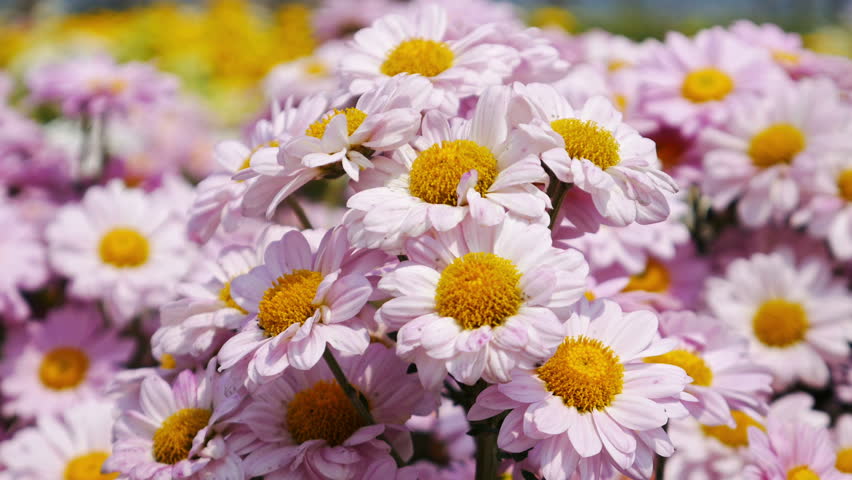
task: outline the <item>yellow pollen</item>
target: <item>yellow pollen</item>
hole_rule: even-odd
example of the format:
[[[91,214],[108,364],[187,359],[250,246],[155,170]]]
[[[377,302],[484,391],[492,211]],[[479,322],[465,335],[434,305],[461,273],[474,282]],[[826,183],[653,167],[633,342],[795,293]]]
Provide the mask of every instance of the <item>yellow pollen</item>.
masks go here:
[[[645,358],[645,362],[650,363],[660,363],[672,365],[682,368],[693,380],[691,384],[701,386],[710,386],[712,383],[713,375],[712,371],[700,356],[686,350],[678,349],[661,355]]]
[[[119,268],[132,268],[141,266],[147,262],[149,255],[150,246],[146,237],[134,229],[130,228],[119,227],[107,232],[102,238],[99,245],[99,254],[103,262]]]
[[[590,302],[595,300],[596,299],[596,295],[591,291],[588,291],[584,292],[584,297]]]
[[[249,168],[251,159],[256,152],[263,148],[274,147],[279,147],[280,143],[276,140],[268,142],[257,147],[253,149],[249,155],[245,158],[243,162],[239,168],[240,171]]]
[[[90,364],[88,356],[83,350],[73,347],[59,347],[48,352],[43,358],[39,368],[39,377],[42,384],[53,390],[63,390],[75,388],[84,381]]]
[[[212,413],[209,409],[195,408],[186,408],[177,411],[164,420],[160,428],[156,430],[153,436],[153,456],[157,462],[172,465],[188,458],[196,434],[208,425]]]
[[[793,468],[788,471],[787,476],[787,480],[821,480],[818,474],[812,470],[806,465],[802,465]]]
[[[381,71],[384,75],[393,76],[402,73],[417,74],[427,77],[434,77],[453,66],[454,54],[446,43],[433,40],[418,38],[414,38],[402,42],[389,52],[381,67]]]
[[[602,410],[609,406],[623,388],[624,367],[612,349],[598,340],[582,336],[566,338],[551,358],[537,369],[537,375],[545,384],[547,390],[561,397],[566,406],[575,408],[581,413],[587,413],[596,410]]]
[[[235,309],[239,311],[244,314],[248,312],[238,305],[233,299],[230,292],[231,282],[227,281],[220,290],[218,295],[220,300],[229,308]]]
[[[278,278],[273,286],[266,290],[259,305],[258,318],[258,325],[264,330],[267,337],[273,337],[283,332],[292,324],[300,324],[313,315],[318,305],[313,304],[313,300],[324,277],[318,272],[307,270],[296,270]]]
[[[358,413],[340,386],[335,381],[319,381],[311,387],[296,393],[287,406],[286,421],[286,427],[294,441],[299,444],[303,443],[309,440],[322,439],[332,446],[340,445],[366,423]]]
[[[177,364],[174,356],[168,353],[163,353],[160,359],[160,368],[163,369],[170,370],[175,368]]]
[[[734,83],[731,77],[724,72],[715,68],[705,68],[691,71],[685,78],[682,87],[682,96],[695,103],[701,103],[709,101],[716,101],[724,99],[734,88]]]
[[[73,458],[67,465],[64,472],[64,480],[112,480],[118,477],[119,473],[101,473],[101,469],[103,464],[109,456],[109,453],[102,451],[94,451],[87,454],[81,455]]]
[[[642,273],[631,276],[628,284],[624,287],[623,291],[627,292],[632,291],[643,291],[661,293],[668,291],[671,284],[670,274],[664,265],[660,262],[654,259],[650,258],[647,263],[646,268]]]
[[[347,108],[343,110],[335,109],[318,121],[309,126],[306,131],[306,135],[322,139],[328,125],[332,119],[341,114],[345,115],[347,122],[347,134],[351,136],[361,125],[367,117],[366,113],[356,108]]]
[[[489,149],[470,140],[456,140],[452,141],[443,141],[439,144],[435,144],[420,153],[411,166],[409,190],[412,195],[428,203],[436,204],[457,205],[457,187],[463,175],[471,170],[478,171],[478,180],[474,190],[485,196],[498,174],[497,160]]]
[[[847,473],[852,474],[852,447],[848,447],[840,450],[837,454],[836,462],[835,465],[836,469],[843,473]]]
[[[800,60],[799,55],[789,52],[781,50],[776,50],[771,53],[773,58],[777,63],[789,66],[794,66],[798,64]]]
[[[629,65],[627,61],[619,59],[615,59],[608,62],[608,71],[613,72],[620,70]]]
[[[802,131],[793,125],[782,123],[770,126],[756,134],[751,140],[748,152],[753,164],[760,168],[766,168],[781,164],[790,164],[796,155],[804,149],[806,145],[805,137]]]
[[[628,105],[628,101],[627,97],[623,94],[614,94],[614,102],[619,111],[624,112],[626,111]]]
[[[722,425],[718,426],[706,426],[702,425],[702,431],[708,436],[714,438],[726,446],[733,448],[744,447],[748,445],[748,427],[756,427],[765,431],[765,427],[757,421],[742,411],[734,410],[731,413],[736,423],[736,427],[732,428]]]
[[[472,252],[457,258],[443,270],[437,286],[435,299],[437,312],[440,316],[453,318],[461,327],[471,330],[487,325],[494,327],[501,325],[506,319],[517,313],[523,301],[523,295],[519,285],[521,274],[511,261],[493,254],[484,252]]]
[[[328,70],[326,66],[321,62],[313,60],[306,63],[304,67],[304,71],[307,75],[314,76],[325,76],[328,74]]]
[[[542,28],[557,28],[569,32],[575,31],[577,27],[577,18],[567,9],[554,6],[543,6],[533,9],[529,16],[527,23],[531,26]]]
[[[852,202],[852,168],[842,171],[837,180],[838,189],[841,196],[844,199],[848,202]]]
[[[809,326],[807,315],[801,304],[781,299],[773,299],[764,302],[755,313],[752,321],[754,333],[758,340],[768,347],[781,348],[789,347],[804,340]]]
[[[619,145],[612,133],[590,120],[573,119],[561,119],[551,122],[551,128],[563,138],[565,145],[565,149],[572,158],[579,159],[587,159],[603,170],[616,165],[620,162],[619,151]]]

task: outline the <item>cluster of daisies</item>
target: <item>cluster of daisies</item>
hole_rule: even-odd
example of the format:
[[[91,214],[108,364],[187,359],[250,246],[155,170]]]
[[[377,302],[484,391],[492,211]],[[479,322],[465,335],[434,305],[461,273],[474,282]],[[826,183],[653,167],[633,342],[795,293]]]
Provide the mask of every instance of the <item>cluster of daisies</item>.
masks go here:
[[[509,4],[477,0],[371,0],[357,9],[342,0],[325,2],[314,14],[324,43],[313,55],[274,67],[263,85],[270,104],[233,139],[221,140],[174,78],[145,63],[119,63],[105,56],[64,58],[33,67],[23,79],[0,77],[0,333],[0,480],[332,479],[465,480],[673,479],[852,480],[852,382],[852,62],[805,51],[798,36],[747,22],[638,43],[599,30],[572,36],[560,30],[527,28]]]

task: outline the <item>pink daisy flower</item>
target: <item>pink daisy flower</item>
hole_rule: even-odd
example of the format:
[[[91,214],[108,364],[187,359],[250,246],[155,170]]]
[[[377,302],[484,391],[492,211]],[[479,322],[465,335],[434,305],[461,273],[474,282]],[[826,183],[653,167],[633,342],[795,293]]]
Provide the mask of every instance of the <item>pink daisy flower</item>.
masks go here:
[[[756,362],[769,368],[773,372],[775,389],[787,386],[797,380],[816,388],[825,386],[829,378],[829,370],[826,362],[839,362],[850,355],[849,343],[852,337],[852,300],[843,282],[832,277],[831,265],[816,256],[801,262],[795,261],[790,251],[780,250],[771,254],[756,254],[749,258],[736,260],[729,265],[724,277],[710,278],[707,283],[707,304],[715,317],[724,321],[735,331],[748,338],[751,346],[751,355]]]
[[[383,435],[392,442],[395,450],[404,458],[409,458],[412,450],[410,434],[403,424],[414,413],[422,413],[422,402],[434,407],[431,397],[425,396],[413,374],[406,374],[406,365],[397,358],[392,351],[379,344],[371,344],[361,356],[339,356],[339,362],[347,379],[366,400],[376,424],[366,424],[324,363],[309,370],[291,371],[260,387],[236,419],[247,427],[245,444],[253,446],[243,462],[247,477],[262,476],[268,480],[295,478],[318,480],[332,478],[341,479],[395,478],[396,467],[389,453],[390,446],[376,437]]]
[[[269,244],[264,253],[264,263],[231,281],[230,293],[235,303],[250,315],[240,332],[228,340],[219,351],[218,358],[222,369],[231,368],[244,358],[249,357],[247,382],[262,383],[272,379],[290,366],[300,370],[311,369],[320,359],[327,344],[344,354],[361,355],[370,343],[366,328],[355,317],[373,293],[373,288],[365,274],[384,263],[384,255],[363,255],[351,250],[347,240],[345,228],[340,227],[325,234],[317,251],[313,252],[304,235],[296,230],[286,233],[281,240]]]
[[[128,480],[145,480],[175,478],[198,480],[210,478],[245,478],[240,458],[228,444],[227,421],[247,394],[226,377],[216,376],[215,361],[211,361],[206,371],[197,373],[187,370],[180,373],[171,385],[157,375],[147,376],[141,383],[139,410],[123,411],[115,424],[114,433],[113,454],[104,465],[105,470],[119,472]]]
[[[29,306],[21,294],[21,290],[32,290],[40,287],[47,281],[48,273],[45,247],[34,224],[22,215],[14,205],[10,203],[4,192],[0,190],[0,231],[4,232],[0,241],[0,271],[4,272],[0,278],[0,315],[4,322],[15,323],[26,319],[30,314]]]
[[[501,84],[519,62],[517,50],[503,45],[486,43],[486,39],[497,27],[493,24],[482,25],[459,39],[448,38],[448,16],[445,9],[437,5],[426,5],[408,11],[405,16],[396,14],[387,15],[375,21],[371,27],[358,31],[350,42],[351,53],[343,58],[340,69],[345,83],[352,94],[358,95],[374,90],[388,79],[401,73],[419,75],[429,80],[434,87],[429,104],[439,105],[442,111],[451,114],[457,112],[459,99],[466,96],[479,94],[487,86]]]
[[[809,158],[801,163],[802,185],[806,199],[801,207],[790,220],[793,225],[807,228],[808,233],[817,238],[825,238],[834,256],[842,261],[852,259],[852,158],[846,153],[834,153]]]
[[[356,8],[347,0],[323,0],[312,14],[311,17],[314,28],[314,32],[320,40],[326,41],[351,37],[357,31],[367,27],[383,15],[400,10],[404,7],[393,0],[367,0]]]
[[[406,423],[406,427],[411,431],[415,441],[414,457],[409,468],[415,471],[419,480],[468,480],[475,475],[475,465],[474,459],[475,447],[473,438],[466,433],[470,430],[470,425],[461,406],[456,405],[446,398],[442,398],[439,408],[427,416],[413,416]]]
[[[556,316],[567,314],[570,308],[583,294],[588,268],[578,251],[553,248],[547,227],[527,224],[509,218],[496,227],[483,227],[470,220],[463,221],[458,228],[409,241],[405,247],[410,262],[383,277],[378,286],[394,297],[380,307],[381,317],[393,328],[399,328],[396,351],[404,358],[414,360],[423,385],[430,389],[438,387],[448,371],[460,382],[472,385],[481,378],[490,383],[507,382],[514,367],[528,368],[562,341],[562,328]]]
[[[112,181],[106,187],[89,187],[80,204],[69,204],[59,209],[55,219],[46,229],[51,266],[70,279],[69,291],[74,296],[86,300],[103,299],[110,314],[111,320],[121,325],[147,307],[158,306],[163,297],[169,295],[172,287],[186,271],[189,265],[188,250],[181,219],[177,219],[167,194],[147,194],[141,190],[128,189],[119,181]]]
[[[509,452],[521,452],[531,448],[528,459],[547,480],[567,480],[576,471],[585,479],[609,478],[603,474],[612,467],[632,478],[651,478],[655,455],[670,456],[674,450],[662,426],[671,418],[687,415],[678,398],[691,380],[680,367],[659,363],[647,363],[644,358],[663,354],[671,350],[674,342],[655,340],[658,319],[650,312],[623,313],[616,303],[604,300],[591,303],[581,300],[576,311],[564,324],[564,340],[536,370],[515,370],[509,383],[490,386],[479,395],[468,416],[470,420],[485,419],[511,408],[502,424],[497,441],[500,448]]]
[[[47,413],[39,417],[35,425],[22,430],[0,444],[0,463],[7,469],[0,474],[16,480],[78,479],[95,480],[115,480],[118,476],[117,472],[108,473],[102,472],[102,466],[111,453],[111,432],[113,424],[113,405],[99,401],[93,401],[68,408],[67,404],[57,417]]]
[[[804,80],[800,83],[778,82],[768,89],[768,96],[763,100],[744,101],[733,106],[729,120],[725,127],[704,130],[700,137],[701,148],[704,152],[703,167],[702,192],[710,197],[714,209],[722,210],[738,198],[737,215],[743,223],[752,228],[762,226],[770,222],[780,223],[800,204],[800,193],[796,178],[802,176],[797,170],[803,162],[823,157],[825,153],[852,147],[846,125],[852,111],[841,103],[837,90],[828,80]]]
[[[350,225],[352,238],[367,237],[362,231],[379,235],[384,243],[399,246],[406,237],[416,237],[430,230],[447,231],[459,224],[468,214],[481,225],[497,225],[509,214],[529,222],[546,223],[549,198],[535,185],[546,181],[546,175],[537,157],[507,121],[511,93],[509,87],[492,87],[481,95],[471,120],[449,120],[436,111],[428,112],[423,119],[422,134],[413,144],[415,148],[401,148],[396,152],[399,163],[385,162],[377,175],[383,179],[383,185],[359,191],[349,199],[347,205],[351,210],[343,221]],[[370,247],[382,245],[370,243]]]
[[[852,414],[844,414],[838,418],[833,429],[834,445],[836,452],[835,468],[840,472],[846,474],[852,474]]]
[[[674,193],[677,189],[673,180],[659,169],[653,142],[639,135],[633,128],[622,122],[622,115],[608,100],[596,96],[587,101],[580,110],[576,110],[552,86],[541,84],[522,85],[516,84],[515,89],[528,106],[530,120],[520,127],[538,151],[542,151],[541,159],[560,181],[570,183],[591,195],[597,210],[613,225],[623,226],[635,222],[643,224],[660,222],[669,216],[669,208],[666,194]]]
[[[272,68],[263,81],[263,90],[267,99],[274,101],[283,101],[288,98],[292,98],[298,101],[314,95],[330,92],[334,92],[340,89],[340,81],[337,71],[340,61],[348,50],[343,41],[330,41],[318,47],[310,56],[300,58],[284,63]],[[313,15],[314,20],[321,18],[326,15],[324,11],[330,4],[346,2],[348,0],[333,0],[325,2]],[[381,11],[373,11],[371,7],[364,5],[363,8],[353,9],[349,7],[344,9],[353,12],[367,12],[374,17],[379,15]],[[385,3],[389,0],[376,0],[380,3]]]
[[[120,338],[116,330],[104,328],[103,319],[94,307],[68,306],[49,313],[45,322],[29,322],[22,331],[12,333],[4,348],[4,357],[0,369],[3,373],[0,388],[7,399],[3,405],[3,413],[9,416],[16,415],[26,418],[58,412],[70,406],[101,397],[107,384],[122,363],[128,360],[133,353],[134,346],[132,341]]]
[[[687,135],[691,135],[707,124],[719,125],[726,121],[730,102],[738,98],[763,94],[768,83],[783,76],[783,71],[774,66],[767,52],[742,41],[719,26],[699,32],[691,39],[678,32],[668,32],[664,43],[655,48],[637,65],[643,80],[641,100],[644,110],[649,114],[659,117],[668,125],[681,128]]]
[[[845,476],[834,468],[835,458],[829,430],[825,427],[817,427],[805,423],[783,422],[768,422],[765,430],[754,427],[748,428],[750,464],[743,471],[743,477],[747,480],[842,480]]]

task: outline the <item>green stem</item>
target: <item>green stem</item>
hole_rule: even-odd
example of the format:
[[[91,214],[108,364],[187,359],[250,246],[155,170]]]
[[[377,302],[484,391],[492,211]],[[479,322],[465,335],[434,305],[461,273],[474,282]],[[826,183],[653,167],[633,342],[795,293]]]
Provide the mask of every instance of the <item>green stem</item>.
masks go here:
[[[293,196],[288,196],[286,200],[287,204],[289,205],[296,215],[303,227],[303,229],[312,229],[314,228],[307,215],[304,210]]]
[[[348,380],[345,374],[330,349],[326,346],[323,357],[330,370],[357,412],[368,425],[377,424],[366,403],[362,399],[359,393]],[[390,448],[390,454],[393,458],[398,466],[404,466],[405,463],[393,447],[384,434],[380,434],[378,438],[387,443]]]
[[[573,186],[573,184],[567,184],[560,181],[554,190],[553,195],[551,198],[553,203],[553,207],[550,213],[550,217],[549,228],[552,229],[554,228],[559,211],[567,193]]]
[[[498,458],[497,438],[498,432],[490,424],[491,428],[482,431],[477,434],[475,438],[476,446],[476,467],[475,480],[496,480],[499,465]]]

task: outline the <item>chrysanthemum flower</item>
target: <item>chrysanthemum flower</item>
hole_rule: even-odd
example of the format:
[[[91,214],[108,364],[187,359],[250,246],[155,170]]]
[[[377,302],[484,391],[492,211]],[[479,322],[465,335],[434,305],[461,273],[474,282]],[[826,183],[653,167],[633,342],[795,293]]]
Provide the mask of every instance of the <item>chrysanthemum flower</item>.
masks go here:
[[[391,14],[376,20],[371,26],[356,33],[351,43],[352,53],[344,57],[341,66],[341,73],[350,92],[357,95],[374,90],[389,78],[402,73],[426,77],[434,86],[431,104],[439,105],[443,112],[450,114],[457,112],[459,99],[466,96],[478,94],[487,86],[500,84],[513,70],[519,61],[517,51],[509,47],[485,42],[486,37],[497,28],[494,24],[482,25],[459,39],[449,39],[447,34],[448,16],[444,8],[437,5],[425,5],[409,11],[406,15]]]
[[[541,159],[560,181],[572,184],[590,194],[598,211],[614,225],[623,226],[634,222],[645,224],[662,221],[669,216],[669,206],[665,195],[677,191],[674,181],[659,169],[653,142],[639,135],[633,128],[622,122],[622,115],[610,102],[601,97],[592,97],[577,111],[552,86],[541,84],[522,85],[516,84],[515,89],[529,107],[530,122],[521,127],[537,151],[542,151]]]
[[[206,371],[197,373],[187,370],[180,373],[171,385],[157,375],[150,375],[143,380],[141,385],[139,409],[122,412],[115,425],[114,432],[113,454],[104,465],[106,470],[119,472],[128,480],[150,480],[172,478],[199,480],[209,478],[244,478],[241,460],[228,445],[226,428],[229,417],[245,398],[246,392],[226,383],[232,379],[216,375],[215,361],[211,361]]]
[[[852,474],[852,415],[848,414],[844,414],[839,417],[835,424],[833,433],[834,441],[834,445],[836,452],[835,468],[842,473],[848,474]]]
[[[748,428],[749,446],[749,464],[743,472],[744,479],[751,480],[843,480],[845,476],[834,468],[835,458],[829,431],[826,427],[816,427],[803,422],[768,422],[765,429],[754,427]]]
[[[0,444],[0,462],[5,468],[0,475],[10,479],[39,480],[43,479],[92,480],[115,480],[118,476],[118,472],[103,471],[102,466],[111,453],[111,432],[113,424],[113,405],[100,401],[93,401],[68,408],[66,404],[58,417],[48,414],[39,417],[36,425],[19,431],[11,439]]]
[[[230,293],[234,302],[251,316],[241,330],[224,344],[218,355],[221,368],[230,368],[249,355],[247,382],[264,383],[291,366],[300,370],[310,369],[319,361],[328,343],[336,350],[349,355],[362,354],[369,344],[369,336],[365,327],[355,318],[374,290],[365,273],[384,264],[384,255],[356,256],[349,247],[344,227],[327,232],[315,254],[302,232],[294,231],[286,233],[281,240],[271,243],[264,252],[264,263],[231,281]]]
[[[159,305],[154,299],[168,293],[173,285],[186,271],[189,261],[184,231],[165,195],[149,194],[139,190],[128,189],[119,181],[112,181],[107,186],[88,189],[80,204],[69,204],[60,209],[55,219],[46,229],[51,264],[57,271],[70,279],[70,293],[78,298],[104,300],[114,322],[123,323],[146,307]]]
[[[685,243],[677,248],[673,257],[669,259],[649,256],[642,270],[630,276],[628,282],[615,299],[626,312],[642,308],[660,311],[693,309],[698,307],[703,287],[710,270],[708,262],[696,253],[693,243]],[[608,272],[610,276],[614,273]]]
[[[575,313],[564,324],[564,341],[534,370],[515,370],[509,383],[493,385],[480,394],[469,414],[469,420],[485,419],[511,408],[501,426],[497,442],[500,448],[509,452],[521,452],[531,448],[528,459],[547,480],[567,480],[577,470],[582,478],[600,479],[602,470],[613,467],[632,478],[650,478],[655,455],[670,456],[674,450],[662,427],[670,418],[685,416],[686,412],[677,399],[691,379],[680,367],[659,363],[646,363],[645,358],[669,352],[673,345],[668,341],[655,339],[657,332],[657,316],[647,311],[624,314],[615,302],[603,300],[590,303],[582,299]]]
[[[100,398],[119,365],[129,359],[133,352],[133,344],[130,340],[119,339],[117,331],[104,328],[102,317],[93,307],[69,306],[51,312],[44,323],[32,322],[26,325],[25,330],[12,333],[4,347],[0,388],[7,399],[3,405],[3,414],[16,415],[26,418],[57,412],[75,404]]]
[[[787,71],[790,76],[797,79],[815,73],[820,70],[820,60],[818,55],[804,48],[801,36],[795,33],[786,32],[777,25],[769,23],[759,25],[747,20],[740,20],[733,23],[729,29],[732,34],[752,46],[757,46],[767,50],[773,61],[780,67]]]
[[[468,480],[475,475],[475,465],[474,459],[475,447],[473,438],[466,433],[470,430],[470,425],[461,406],[453,404],[449,399],[442,398],[440,406],[436,411],[427,416],[414,416],[405,424],[414,437],[415,457],[418,461],[412,462],[409,468],[416,471],[416,478],[420,480]]]
[[[13,323],[26,319],[30,313],[29,305],[21,295],[22,290],[30,290],[40,287],[46,281],[48,276],[46,251],[38,231],[30,221],[20,214],[15,206],[10,203],[4,192],[0,189],[0,231],[4,232],[0,241],[0,271],[4,272],[0,278],[0,316],[3,322]]]
[[[807,228],[808,233],[817,238],[825,238],[835,257],[841,260],[852,260],[852,158],[846,153],[833,153],[810,158],[801,163],[801,187],[806,198],[801,208],[791,218],[793,225]]]
[[[708,129],[702,132],[699,141],[704,152],[703,165],[702,192],[709,196],[715,209],[722,210],[739,198],[737,208],[739,219],[749,227],[762,226],[771,221],[781,223],[800,203],[800,189],[795,180],[803,175],[795,172],[801,162],[816,161],[829,152],[852,147],[846,125],[852,110],[842,105],[836,88],[828,80],[804,80],[796,84],[781,81],[768,89],[768,95],[764,100],[738,103],[731,110],[732,115],[724,128]]]
[[[362,230],[397,240],[399,245],[406,237],[418,236],[432,229],[446,231],[458,225],[468,214],[480,224],[494,225],[502,221],[507,213],[529,222],[546,223],[549,198],[535,184],[546,182],[546,176],[537,157],[511,127],[507,119],[511,94],[509,87],[491,87],[480,97],[471,121],[450,121],[438,112],[430,111],[424,117],[421,137],[414,142],[415,149],[402,147],[396,152],[399,164],[385,163],[381,172],[376,172],[383,180],[383,185],[358,192],[348,200],[348,207],[352,210],[347,214],[354,238],[360,237]]]
[[[833,279],[830,265],[823,260],[815,257],[797,263],[789,251],[781,250],[771,254],[756,254],[747,259],[738,259],[730,264],[724,277],[709,279],[707,283],[707,303],[713,314],[750,340],[752,356],[756,362],[769,368],[775,377],[774,387],[786,386],[797,380],[817,388],[824,386],[830,377],[826,361],[839,361],[848,356],[852,317],[852,300],[843,282]]]
[[[409,458],[412,450],[411,437],[402,424],[414,413],[425,413],[418,407],[426,399],[414,374],[406,374],[406,365],[384,346],[372,343],[362,355],[338,357],[341,368],[352,386],[365,398],[376,424],[367,425],[324,363],[305,371],[290,371],[259,388],[236,419],[249,430],[243,443],[252,447],[244,461],[244,468],[248,477],[261,476],[268,480],[299,478],[318,480],[329,478],[341,479],[394,478],[396,467],[389,453],[390,446],[376,437],[382,434],[392,442],[395,450],[404,458]]]
[[[263,90],[267,99],[283,101],[289,97],[299,101],[313,95],[337,91],[339,87],[340,80],[337,71],[340,61],[348,50],[342,41],[329,41],[318,48],[310,56],[283,63],[273,68],[267,75],[263,82]],[[370,11],[372,7],[366,6],[366,8],[346,8],[346,10],[358,12],[369,11],[374,16],[378,13]],[[324,4],[313,16],[316,20],[323,16]],[[389,0],[377,0],[383,4]]]
[[[378,286],[395,297],[380,308],[382,317],[390,326],[399,328],[397,350],[400,355],[416,362],[421,380],[428,389],[438,387],[448,371],[459,381],[471,385],[481,378],[491,383],[510,381],[510,370],[516,367],[528,368],[562,341],[562,328],[556,314],[568,314],[569,308],[583,295],[588,268],[578,251],[553,248],[547,227],[506,219],[500,226],[484,227],[469,218],[455,229],[408,241],[406,251],[411,262],[384,276]]]

